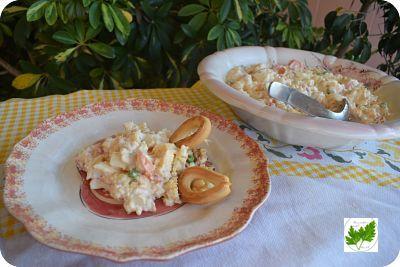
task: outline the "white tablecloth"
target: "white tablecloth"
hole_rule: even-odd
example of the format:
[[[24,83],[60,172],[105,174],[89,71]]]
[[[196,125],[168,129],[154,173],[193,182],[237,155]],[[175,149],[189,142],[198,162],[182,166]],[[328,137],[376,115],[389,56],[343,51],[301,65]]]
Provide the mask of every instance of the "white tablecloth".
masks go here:
[[[283,176],[271,175],[271,192],[270,196],[263,206],[257,211],[248,227],[236,237],[220,244],[194,251],[165,262],[143,261],[134,261],[125,264],[129,266],[242,266],[386,266],[393,261],[399,253],[400,245],[400,189],[391,186],[379,187],[374,184],[364,184],[354,180],[330,179],[312,179],[300,176]],[[0,239],[0,248],[4,258],[15,266],[111,266],[117,264],[111,261],[96,257],[65,252],[50,248],[35,241],[29,234],[25,233],[10,239]],[[379,252],[373,253],[344,253],[344,218],[355,218],[358,217],[379,218]],[[270,159],[275,156],[267,152]]]

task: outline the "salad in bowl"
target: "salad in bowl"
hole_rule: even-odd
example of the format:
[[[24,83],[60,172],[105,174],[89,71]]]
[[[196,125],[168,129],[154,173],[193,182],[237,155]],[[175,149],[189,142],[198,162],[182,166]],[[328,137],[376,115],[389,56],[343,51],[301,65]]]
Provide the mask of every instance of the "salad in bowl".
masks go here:
[[[352,145],[367,140],[374,140],[391,139],[400,137],[400,108],[397,104],[400,100],[399,80],[371,67],[354,62],[313,52],[286,48],[248,46],[229,49],[215,53],[207,57],[199,64],[198,71],[201,81],[217,96],[232,106],[233,110],[246,122],[277,140],[291,144],[329,148]],[[339,105],[345,97],[350,106],[350,116],[349,121],[341,121],[311,116],[307,115],[285,103],[276,100],[268,96],[268,86],[273,82],[279,82],[287,85],[315,99],[328,109],[335,111],[339,110]]]

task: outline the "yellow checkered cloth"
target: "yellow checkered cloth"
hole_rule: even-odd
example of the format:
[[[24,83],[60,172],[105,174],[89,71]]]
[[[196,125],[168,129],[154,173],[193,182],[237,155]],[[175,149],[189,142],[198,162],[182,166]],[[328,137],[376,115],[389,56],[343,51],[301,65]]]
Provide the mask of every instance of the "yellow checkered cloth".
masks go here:
[[[105,90],[83,90],[67,95],[56,95],[33,99],[13,99],[0,103],[0,124],[2,128],[0,132],[0,164],[4,163],[15,144],[24,137],[42,121],[47,118],[52,117],[56,115],[94,102],[107,101],[130,98],[149,98],[160,99],[168,102],[183,103],[201,107],[230,119],[235,119],[235,116],[229,107],[206,89],[199,83],[190,88],[159,89]],[[0,201],[0,237],[7,238],[11,237],[19,233],[25,232],[23,225],[10,215],[4,207],[3,199],[1,196]],[[4,182],[0,175],[2,182],[0,185],[0,192],[2,196]]]
[[[0,132],[0,164],[4,163],[13,146],[33,129],[37,124],[45,119],[70,110],[95,102],[131,98],[149,98],[160,99],[168,102],[183,103],[195,105],[230,119],[238,119],[227,104],[218,99],[200,83],[196,83],[192,88],[188,88],[132,90],[83,90],[67,95],[56,95],[33,99],[13,99],[0,103],[0,124],[2,128]],[[270,159],[270,175],[277,175],[296,176],[317,179],[327,178],[349,180],[380,186],[392,186],[400,188],[400,172],[396,174],[395,169],[389,168],[385,160],[390,159],[394,166],[396,162],[400,162],[400,142],[381,142],[378,147],[383,148],[385,153],[378,154],[373,151],[349,150],[341,153],[364,153],[360,160],[347,165],[340,164],[334,161],[321,161],[317,163],[312,160],[307,161],[300,159],[300,153],[287,150],[279,150],[285,153],[291,153],[295,156],[284,158],[276,157],[276,154],[266,152]],[[25,231],[23,225],[10,215],[4,207],[3,198],[0,198],[0,237],[9,238]],[[2,194],[4,182],[1,178],[0,193]],[[276,145],[276,141],[271,140],[271,144]],[[323,152],[319,151],[317,156]],[[272,146],[268,147],[276,149]]]

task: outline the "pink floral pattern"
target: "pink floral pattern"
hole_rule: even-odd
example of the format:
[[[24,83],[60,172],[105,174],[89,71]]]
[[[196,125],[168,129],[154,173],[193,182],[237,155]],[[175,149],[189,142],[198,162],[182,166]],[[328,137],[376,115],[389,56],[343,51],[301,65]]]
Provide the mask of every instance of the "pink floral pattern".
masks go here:
[[[298,155],[308,159],[311,160],[318,159],[318,160],[322,159],[322,157],[318,149],[317,149],[313,147],[308,147],[304,148],[302,153],[297,153]]]

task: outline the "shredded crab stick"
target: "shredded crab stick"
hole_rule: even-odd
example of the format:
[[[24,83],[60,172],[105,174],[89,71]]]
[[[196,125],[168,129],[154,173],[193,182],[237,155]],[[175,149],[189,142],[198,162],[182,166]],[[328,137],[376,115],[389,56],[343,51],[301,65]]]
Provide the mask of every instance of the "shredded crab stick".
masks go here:
[[[143,173],[144,175],[150,179],[153,179],[155,168],[155,167],[153,163],[149,157],[145,155],[142,151],[138,151],[136,154],[136,164],[138,171]]]

